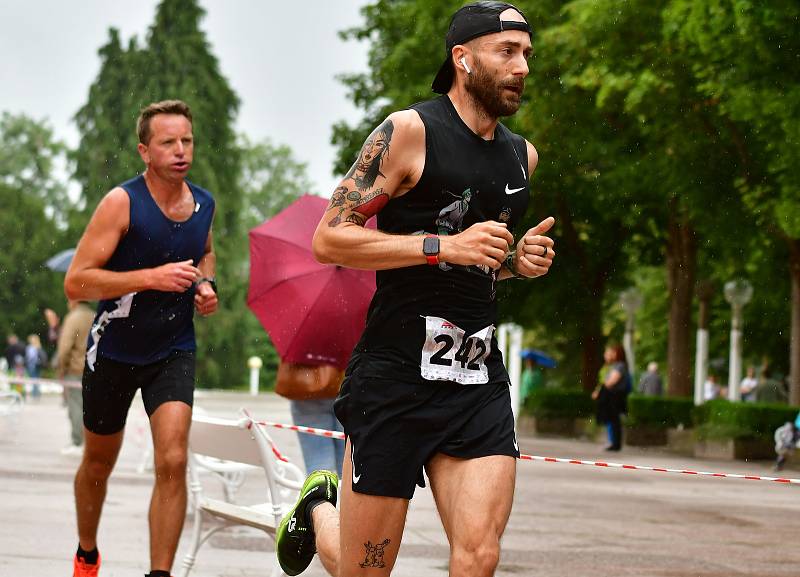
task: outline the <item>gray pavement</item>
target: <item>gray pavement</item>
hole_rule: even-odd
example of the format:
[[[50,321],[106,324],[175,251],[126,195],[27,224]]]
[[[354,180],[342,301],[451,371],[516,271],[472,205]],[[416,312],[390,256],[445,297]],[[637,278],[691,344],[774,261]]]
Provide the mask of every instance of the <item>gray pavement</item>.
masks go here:
[[[732,576],[777,577],[800,575],[800,487],[764,482],[719,479],[526,461],[519,463],[514,509],[503,541],[503,553],[497,574],[551,577],[728,577]],[[72,481],[78,458],[58,454],[69,438],[66,413],[55,396],[47,396],[39,404],[28,404],[20,415],[0,417],[0,576],[66,577],[71,574],[71,561],[76,543]],[[104,577],[141,576],[148,570],[147,508],[152,482],[151,472],[137,473],[148,428],[139,403],[132,410],[120,461],[111,480],[99,535]],[[395,575],[403,577],[446,577],[448,548],[429,490],[423,489],[413,498]],[[236,529],[215,537],[201,549],[193,576],[202,577],[244,577],[268,575],[274,558],[270,540],[254,530]],[[214,415],[235,418],[238,407],[247,406],[258,418],[289,422],[288,403],[273,395],[251,396],[228,393],[198,393],[197,405]],[[769,463],[699,461],[662,452],[627,448],[612,460],[626,463],[770,475]],[[558,439],[520,438],[520,450],[532,454],[600,460],[608,458],[598,443]],[[295,433],[276,430],[271,435],[293,462],[302,463]],[[240,493],[243,502],[263,491],[256,477],[249,479]],[[192,520],[188,517],[176,564],[176,572],[189,538]],[[326,575],[316,560],[304,575],[319,577]]]

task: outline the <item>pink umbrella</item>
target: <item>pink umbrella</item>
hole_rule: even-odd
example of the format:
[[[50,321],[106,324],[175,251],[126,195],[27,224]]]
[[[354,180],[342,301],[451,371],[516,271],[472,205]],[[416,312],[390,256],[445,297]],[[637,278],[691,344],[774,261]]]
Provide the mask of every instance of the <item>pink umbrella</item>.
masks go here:
[[[314,258],[311,248],[313,234],[328,204],[327,200],[316,196],[304,195],[280,213],[250,231],[250,280],[247,303],[269,334],[280,356],[284,361],[309,365],[329,364],[344,368],[365,326],[366,313],[375,289],[375,272],[319,264]],[[366,225],[375,228],[374,219]]]

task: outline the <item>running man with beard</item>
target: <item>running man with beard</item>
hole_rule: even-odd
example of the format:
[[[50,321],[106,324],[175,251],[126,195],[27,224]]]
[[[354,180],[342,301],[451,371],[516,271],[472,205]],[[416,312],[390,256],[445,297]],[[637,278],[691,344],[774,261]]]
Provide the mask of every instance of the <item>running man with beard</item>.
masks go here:
[[[523,218],[529,202],[529,179],[538,159],[535,147],[497,122],[519,110],[531,49],[531,29],[519,10],[503,2],[480,2],[462,7],[453,15],[446,40],[447,57],[432,86],[442,96],[390,115],[368,138],[356,163],[337,188],[315,234],[313,248],[319,261],[348,267],[377,270],[377,286],[361,341],[356,345],[335,409],[347,436],[341,493],[341,515],[335,508],[339,486],[335,474],[320,470],[309,475],[295,508],[283,519],[277,534],[277,553],[282,569],[291,576],[303,572],[317,551],[325,568],[334,576],[389,575],[397,558],[410,499],[426,472],[450,545],[451,576],[492,576],[499,559],[500,541],[511,511],[518,453],[507,374],[494,334],[496,321],[495,281],[513,277],[537,277],[548,273],[554,256],[552,239],[545,235],[555,222],[549,217],[515,240],[512,231]],[[364,229],[365,220],[377,214],[378,230]],[[453,204],[458,197],[457,217],[444,209]],[[442,220],[449,214],[447,232],[441,233]]]

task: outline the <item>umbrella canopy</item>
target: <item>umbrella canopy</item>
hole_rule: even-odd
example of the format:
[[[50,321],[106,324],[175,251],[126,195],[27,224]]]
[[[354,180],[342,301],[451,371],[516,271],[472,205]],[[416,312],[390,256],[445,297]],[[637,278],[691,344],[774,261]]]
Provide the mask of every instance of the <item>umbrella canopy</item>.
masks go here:
[[[52,270],[62,272],[66,272],[70,265],[76,250],[77,249],[72,248],[61,251],[46,261],[46,266]]]
[[[250,231],[250,280],[247,303],[269,334],[280,356],[284,361],[305,364],[329,364],[344,368],[365,326],[366,312],[375,289],[375,271],[354,270],[332,265],[322,265],[315,260],[311,248],[313,234],[328,204],[327,200],[316,196],[304,195],[279,214]],[[374,222],[367,225],[374,229]]]
[[[524,359],[530,359],[535,361],[539,365],[546,368],[554,368],[558,365],[553,358],[542,351],[534,349],[524,349],[521,353],[521,357]]]

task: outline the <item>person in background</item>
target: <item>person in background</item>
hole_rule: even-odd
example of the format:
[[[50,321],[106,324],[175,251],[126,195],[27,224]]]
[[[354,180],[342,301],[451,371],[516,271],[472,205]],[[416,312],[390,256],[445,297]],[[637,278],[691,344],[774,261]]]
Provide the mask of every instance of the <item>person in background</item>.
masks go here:
[[[755,402],[756,398],[755,391],[759,383],[755,375],[755,367],[749,366],[747,369],[747,374],[742,380],[740,386],[741,400],[747,402]]]
[[[42,369],[47,366],[47,355],[42,347],[40,338],[37,334],[32,334],[27,337],[27,345],[25,349],[25,367],[28,377],[35,379],[39,378]],[[39,400],[41,396],[41,389],[39,383],[32,383],[32,399]]]
[[[543,386],[543,373],[541,368],[533,358],[524,358],[524,368],[521,377],[520,401],[523,405],[525,400],[536,390]]]
[[[48,342],[52,345],[57,345],[57,342],[60,330],[60,325],[61,321],[57,313],[52,308],[45,308],[43,314],[47,324],[48,329],[47,338]]]
[[[717,382],[716,375],[709,373],[706,380],[704,384],[703,393],[703,397],[705,401],[716,399],[721,397],[722,390],[720,386]]]
[[[60,452],[65,455],[82,455],[84,438],[83,427],[83,409],[81,379],[83,373],[86,347],[95,312],[85,301],[69,300],[68,305],[69,312],[64,317],[58,340],[56,354],[56,367],[57,377],[65,383],[64,395],[71,427],[71,443]]]
[[[787,459],[795,450],[800,442],[800,414],[799,412],[794,422],[787,422],[776,430],[774,436],[777,458],[774,467],[774,471],[782,471]]]
[[[26,348],[19,340],[16,334],[9,334],[7,338],[7,346],[5,351],[6,369],[11,376],[24,377],[25,352]],[[25,385],[11,381],[11,388],[18,391],[24,400],[26,396]]]
[[[14,373],[17,366],[24,366],[25,346],[20,342],[16,334],[9,334],[7,338],[7,346],[5,352],[5,356],[7,363],[7,368],[9,372]]]
[[[628,372],[624,348],[620,345],[606,347],[604,354],[606,369],[604,381],[598,385],[592,394],[592,398],[597,401],[597,421],[606,424],[610,444],[606,447],[606,451],[620,451],[622,446],[622,428],[621,415],[627,412],[627,397],[631,390],[630,377]]]
[[[663,393],[663,385],[661,377],[658,372],[658,364],[655,362],[650,362],[647,367],[647,371],[642,376],[639,383],[638,388],[639,393],[651,396],[661,396]]]

